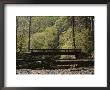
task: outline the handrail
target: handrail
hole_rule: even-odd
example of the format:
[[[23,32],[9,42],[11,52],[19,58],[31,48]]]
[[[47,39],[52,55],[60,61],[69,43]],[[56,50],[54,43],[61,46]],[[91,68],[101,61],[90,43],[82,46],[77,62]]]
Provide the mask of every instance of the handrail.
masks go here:
[[[30,49],[32,55],[33,54],[40,55],[38,54],[43,55],[53,55],[51,54],[60,55],[71,55],[76,54],[81,52],[81,49]]]

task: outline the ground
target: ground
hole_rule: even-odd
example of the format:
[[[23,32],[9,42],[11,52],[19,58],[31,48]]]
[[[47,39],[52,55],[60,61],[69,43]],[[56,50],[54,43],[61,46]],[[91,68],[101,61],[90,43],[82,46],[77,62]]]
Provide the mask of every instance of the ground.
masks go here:
[[[94,74],[94,68],[92,67],[78,67],[80,68],[76,68],[62,69],[52,69],[54,70],[50,69],[33,69],[35,70],[29,69],[18,69],[16,70],[16,74]]]

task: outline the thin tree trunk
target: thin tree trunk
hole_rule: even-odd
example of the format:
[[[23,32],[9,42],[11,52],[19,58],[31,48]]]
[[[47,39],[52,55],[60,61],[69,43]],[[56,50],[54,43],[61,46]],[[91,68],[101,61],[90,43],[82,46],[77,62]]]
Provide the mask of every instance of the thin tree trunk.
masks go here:
[[[16,15],[16,51],[18,46],[17,44],[18,40],[17,38],[18,38],[17,34],[18,36],[17,32],[18,28],[18,19]]]
[[[94,17],[92,15],[91,17],[91,31],[93,31],[94,27],[94,20],[93,22]]]
[[[91,35],[92,41],[93,51],[94,49],[94,16],[92,16],[91,19]]]
[[[74,25],[75,24],[74,21],[74,16],[72,16],[72,25],[73,37],[73,44],[74,50],[76,48],[75,43],[75,36]]]
[[[32,17],[30,15],[29,20],[29,36],[28,47],[28,51],[30,51],[30,36],[31,32],[30,34],[31,30],[31,19]]]

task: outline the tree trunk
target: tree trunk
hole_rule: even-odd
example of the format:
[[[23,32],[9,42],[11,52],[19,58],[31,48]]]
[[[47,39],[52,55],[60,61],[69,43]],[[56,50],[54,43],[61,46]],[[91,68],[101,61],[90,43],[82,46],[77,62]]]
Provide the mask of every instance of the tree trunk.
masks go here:
[[[72,25],[73,37],[73,48],[75,49],[76,48],[75,43],[75,37],[74,24],[75,24],[74,21],[74,16],[70,17],[72,18]]]
[[[31,32],[30,34],[31,30],[31,19],[32,17],[30,15],[29,20],[29,36],[28,47],[28,51],[30,51],[30,36]]]

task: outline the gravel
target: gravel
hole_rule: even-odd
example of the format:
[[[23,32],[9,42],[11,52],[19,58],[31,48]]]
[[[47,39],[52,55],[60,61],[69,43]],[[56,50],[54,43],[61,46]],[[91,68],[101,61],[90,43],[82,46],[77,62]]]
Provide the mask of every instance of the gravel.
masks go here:
[[[94,68],[92,67],[79,67],[81,68],[76,68],[62,69],[52,69],[54,70],[50,69],[51,70],[47,69],[33,69],[35,70],[29,69],[18,69],[16,70],[16,74],[94,74]]]

